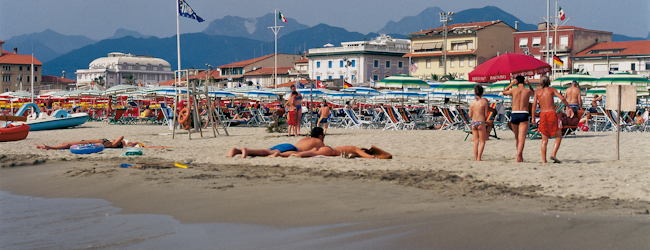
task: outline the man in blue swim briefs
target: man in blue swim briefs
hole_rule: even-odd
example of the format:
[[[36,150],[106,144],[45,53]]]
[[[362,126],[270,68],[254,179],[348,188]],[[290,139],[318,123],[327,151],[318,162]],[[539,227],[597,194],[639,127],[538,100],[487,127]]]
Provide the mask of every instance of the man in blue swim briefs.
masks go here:
[[[503,92],[503,95],[512,95],[512,109],[511,120],[509,124],[515,136],[517,152],[517,162],[523,162],[523,151],[529,124],[529,99],[534,93],[532,88],[524,76],[517,76]],[[525,88],[527,83],[529,85],[529,89]],[[511,88],[516,84],[517,88]]]
[[[268,156],[275,153],[281,153],[289,151],[295,151],[299,152],[306,151],[319,147],[323,147],[324,145],[323,141],[325,136],[323,132],[323,129],[319,127],[316,127],[312,129],[310,137],[307,137],[300,140],[295,144],[290,144],[286,143],[280,144],[268,149],[249,149],[243,146],[241,149],[233,148],[228,152],[227,157],[234,157],[235,155],[242,154],[242,158],[245,158],[247,156]]]

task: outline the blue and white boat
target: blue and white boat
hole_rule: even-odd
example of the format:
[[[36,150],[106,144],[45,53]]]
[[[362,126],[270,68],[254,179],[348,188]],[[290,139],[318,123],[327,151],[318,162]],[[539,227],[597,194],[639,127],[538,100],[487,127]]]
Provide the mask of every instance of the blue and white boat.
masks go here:
[[[22,116],[28,109],[32,108],[32,113],[27,118],[27,122],[15,122],[18,124],[26,124],[30,126],[30,131],[34,131],[56,129],[66,128],[78,126],[85,123],[88,119],[88,113],[76,113],[70,114],[63,110],[56,110],[50,116],[45,113],[42,113],[37,105],[33,103],[26,103],[16,112],[15,116]]]

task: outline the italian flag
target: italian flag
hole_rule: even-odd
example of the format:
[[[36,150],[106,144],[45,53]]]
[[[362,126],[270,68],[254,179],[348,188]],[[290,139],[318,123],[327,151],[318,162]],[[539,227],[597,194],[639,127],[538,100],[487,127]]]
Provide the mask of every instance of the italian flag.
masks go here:
[[[564,21],[565,19],[565,14],[561,7],[559,7],[559,16],[560,20]]]
[[[287,20],[284,16],[284,15],[279,12],[277,13],[279,13],[278,18],[282,20],[282,22],[287,23]]]

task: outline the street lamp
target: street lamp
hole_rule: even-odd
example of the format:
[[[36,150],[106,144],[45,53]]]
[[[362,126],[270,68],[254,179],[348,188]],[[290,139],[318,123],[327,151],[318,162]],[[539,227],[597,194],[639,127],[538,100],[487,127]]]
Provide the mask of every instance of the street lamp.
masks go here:
[[[443,56],[444,72],[444,76],[448,75],[447,74],[447,23],[453,21],[453,15],[456,13],[452,12],[450,12],[446,13],[443,12],[439,13],[440,17],[440,22],[444,23],[443,24],[444,39],[443,46]]]

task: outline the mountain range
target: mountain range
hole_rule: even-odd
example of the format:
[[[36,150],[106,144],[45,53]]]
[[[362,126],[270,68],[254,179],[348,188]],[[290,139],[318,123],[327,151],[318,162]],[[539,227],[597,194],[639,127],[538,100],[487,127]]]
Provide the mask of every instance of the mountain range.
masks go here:
[[[63,35],[48,29],[42,32],[13,37],[5,41],[3,48],[8,51],[15,47],[19,48],[19,54],[29,54],[33,45],[34,56],[45,64],[43,68],[43,74],[59,75],[62,70],[73,73],[77,69],[85,69],[91,61],[99,57],[104,57],[111,52],[119,52],[149,55],[167,60],[176,69],[176,36],[164,38],[144,35],[136,31],[118,29],[113,36],[99,41],[82,36]],[[276,16],[272,13],[256,18],[246,18],[231,16],[213,20],[202,33],[181,34],[182,66],[204,68],[206,63],[216,66],[273,53],[274,34],[267,27],[274,23]],[[409,33],[441,26],[438,13],[445,12],[436,6],[425,9],[417,15],[405,17],[396,22],[391,20],[377,33],[364,34],[357,32],[350,32],[342,28],[321,24],[310,27],[290,18],[287,23],[278,22],[282,27],[278,35],[278,52],[297,54],[310,48],[321,47],[328,43],[338,45],[345,41],[358,41],[375,37],[380,33],[385,33],[397,38],[405,38]],[[538,27],[534,24],[526,24],[516,17],[494,6],[487,6],[482,8],[469,9],[458,12],[453,17],[453,23],[465,23],[489,20],[502,20],[513,27],[518,20],[519,30],[532,30]],[[630,37],[614,33],[612,41],[645,40],[649,38]]]

